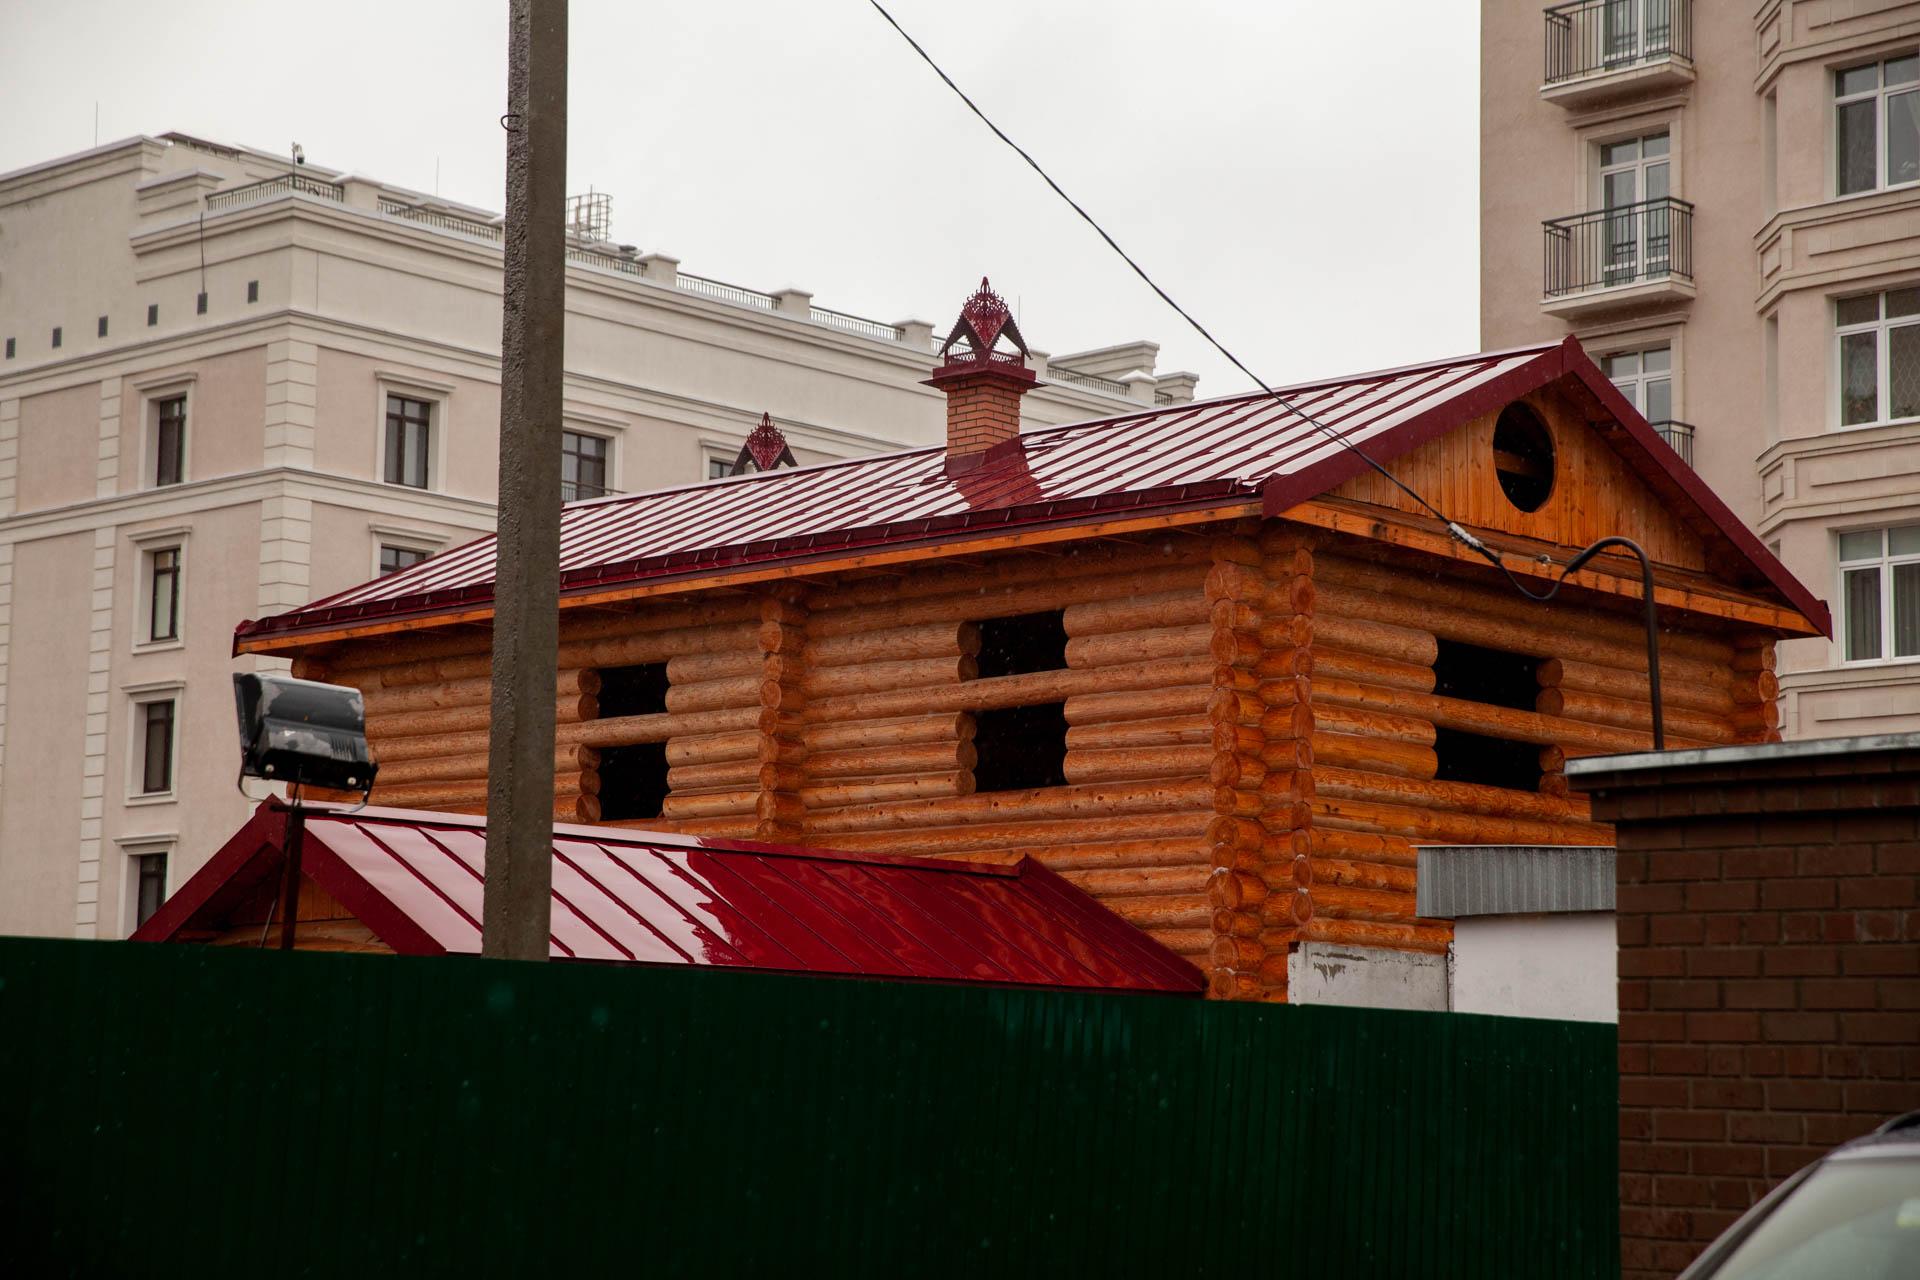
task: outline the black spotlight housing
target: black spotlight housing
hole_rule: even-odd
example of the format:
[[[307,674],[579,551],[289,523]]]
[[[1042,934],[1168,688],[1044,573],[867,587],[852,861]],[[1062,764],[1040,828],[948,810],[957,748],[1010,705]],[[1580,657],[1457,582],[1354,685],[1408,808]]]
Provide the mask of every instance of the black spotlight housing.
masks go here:
[[[242,757],[241,776],[369,793],[378,767],[371,760],[365,735],[364,701],[358,689],[275,675],[246,673],[233,675]]]

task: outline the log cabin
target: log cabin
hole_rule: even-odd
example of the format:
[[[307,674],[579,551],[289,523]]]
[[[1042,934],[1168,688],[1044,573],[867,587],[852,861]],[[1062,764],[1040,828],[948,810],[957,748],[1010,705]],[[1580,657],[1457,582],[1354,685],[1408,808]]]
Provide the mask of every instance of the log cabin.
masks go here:
[[[1037,383],[1020,330],[984,281],[955,324],[932,382],[947,398],[945,445],[572,504],[563,511],[554,809],[557,820],[883,854],[978,861],[1031,856],[1206,972],[1212,998],[1284,1000],[1289,956],[1303,943],[1444,952],[1451,926],[1415,915],[1415,852],[1422,843],[1605,846],[1612,836],[1565,780],[1567,759],[1650,747],[1651,710],[1638,562],[1609,554],[1592,560],[1549,605],[1530,600],[1355,448],[1494,550],[1517,582],[1544,591],[1574,554],[1605,534],[1632,537],[1654,560],[1667,743],[1677,747],[1777,739],[1775,641],[1828,633],[1828,614],[1625,401],[1573,339],[1129,414],[1021,433],[1019,399]],[[493,545],[484,539],[300,609],[240,625],[235,652],[291,659],[296,674],[360,687],[380,769],[375,804],[468,813],[485,808]]]

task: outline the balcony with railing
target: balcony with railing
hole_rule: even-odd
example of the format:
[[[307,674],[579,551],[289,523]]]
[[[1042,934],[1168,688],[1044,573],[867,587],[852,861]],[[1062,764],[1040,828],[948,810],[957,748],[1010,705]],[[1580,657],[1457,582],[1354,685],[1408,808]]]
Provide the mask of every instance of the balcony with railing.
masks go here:
[[[265,201],[286,194],[302,194],[337,203],[343,201],[343,192],[340,186],[300,174],[291,173],[210,194],[205,199],[208,213]]]
[[[1690,468],[1694,465],[1694,450],[1693,445],[1695,429],[1691,424],[1674,420],[1662,420],[1649,423]]]
[[[1545,70],[1541,96],[1566,108],[1579,108],[1641,92],[1672,88],[1693,81],[1691,0],[1574,0],[1545,9]]]
[[[1543,311],[1563,319],[1686,300],[1693,298],[1692,204],[1668,197],[1545,221]]]

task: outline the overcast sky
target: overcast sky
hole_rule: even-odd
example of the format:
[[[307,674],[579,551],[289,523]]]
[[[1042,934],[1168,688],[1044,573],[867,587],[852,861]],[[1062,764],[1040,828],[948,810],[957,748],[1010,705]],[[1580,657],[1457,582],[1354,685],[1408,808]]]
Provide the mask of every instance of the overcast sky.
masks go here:
[[[1295,0],[882,0],[961,84],[1195,314],[1265,377],[1288,380],[1390,365],[1477,347],[1477,5],[1464,0],[1318,4]],[[890,321],[911,316],[944,325],[983,272],[1016,305],[1031,343],[1057,353],[1145,337],[1161,343],[1160,368],[1199,371],[1204,395],[1247,385],[956,100],[864,0],[572,0],[569,187],[612,192],[614,239],[680,257],[685,270],[757,288],[808,287],[819,304]],[[278,151],[297,138],[312,162],[434,191],[484,208],[502,208],[505,0],[168,0],[0,0],[0,172],[86,148],[99,141],[176,130]]]

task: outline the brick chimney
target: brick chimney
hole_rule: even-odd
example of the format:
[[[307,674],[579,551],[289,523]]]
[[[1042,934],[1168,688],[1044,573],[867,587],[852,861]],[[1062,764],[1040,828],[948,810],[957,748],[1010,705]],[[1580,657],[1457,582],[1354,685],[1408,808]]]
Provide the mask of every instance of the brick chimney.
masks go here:
[[[983,277],[980,287],[963,305],[959,318],[940,350],[943,362],[925,384],[941,389],[947,396],[947,471],[969,470],[984,462],[988,451],[1019,437],[1021,396],[1040,384],[1026,362],[1029,350],[1007,306]],[[1013,349],[997,349],[1003,337]]]

